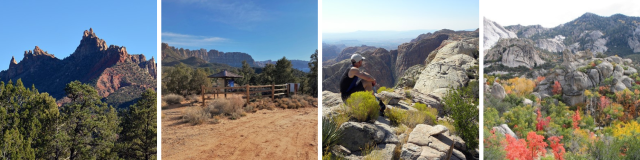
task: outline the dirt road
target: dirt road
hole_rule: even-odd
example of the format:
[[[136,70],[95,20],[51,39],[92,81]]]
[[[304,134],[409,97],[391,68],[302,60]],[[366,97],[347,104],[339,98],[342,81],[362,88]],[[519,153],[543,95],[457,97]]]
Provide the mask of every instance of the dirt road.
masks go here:
[[[164,114],[162,118],[162,159],[172,160],[173,159],[317,159],[317,149],[318,145],[317,132],[317,118],[318,112],[316,108],[260,110],[255,113],[246,113],[248,115],[237,120],[232,120],[224,119],[218,124],[212,124],[207,122],[196,126],[190,124],[181,122],[180,117],[183,110],[189,106],[180,105],[167,108],[161,111]]]

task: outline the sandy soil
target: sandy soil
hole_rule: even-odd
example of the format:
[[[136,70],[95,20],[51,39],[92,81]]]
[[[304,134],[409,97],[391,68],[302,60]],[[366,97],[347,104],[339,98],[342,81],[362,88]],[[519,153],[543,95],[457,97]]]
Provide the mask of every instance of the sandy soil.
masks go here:
[[[162,159],[280,159],[317,159],[317,149],[318,145],[317,132],[318,122],[317,118],[318,112],[317,108],[261,110],[236,120],[223,119],[219,124],[206,123],[198,125],[193,125],[181,122],[180,117],[182,111],[188,107],[192,107],[187,104],[168,106],[162,110]]]

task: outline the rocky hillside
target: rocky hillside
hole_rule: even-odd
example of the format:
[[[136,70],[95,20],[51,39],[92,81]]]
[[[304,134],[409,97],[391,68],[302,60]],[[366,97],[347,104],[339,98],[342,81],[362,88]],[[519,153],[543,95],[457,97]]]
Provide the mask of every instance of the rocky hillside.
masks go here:
[[[163,63],[177,61],[189,58],[190,57],[196,57],[204,60],[208,62],[213,63],[226,64],[235,67],[242,67],[242,61],[245,61],[251,65],[253,65],[255,61],[249,54],[238,52],[223,52],[216,50],[211,50],[207,51],[206,49],[194,50],[185,49],[181,48],[176,48],[166,43],[162,43],[162,53]]]
[[[126,48],[114,45],[107,46],[105,41],[97,37],[92,29],[84,31],[80,44],[71,55],[61,60],[41,49],[37,46],[32,50],[25,51],[23,59],[19,62],[12,58],[8,69],[0,72],[0,78],[4,81],[21,79],[26,86],[36,85],[40,92],[47,92],[55,98],[61,100],[64,96],[64,88],[66,84],[77,79],[83,83],[89,83],[97,89],[99,95],[103,97],[105,101],[114,106],[127,106],[131,104],[140,96],[142,92],[148,88],[156,89],[156,76],[157,70],[154,58],[147,61],[145,55],[132,55],[128,54]]]
[[[456,56],[456,60],[452,59],[450,61],[457,61],[456,64],[465,64],[470,63],[466,67],[477,65],[478,51],[478,30],[472,32],[468,31],[454,31],[444,29],[433,33],[423,34],[419,36],[411,42],[400,45],[397,50],[388,51],[385,49],[379,48],[373,51],[365,51],[360,53],[367,59],[363,69],[376,78],[380,86],[392,87],[397,86],[403,87],[406,86],[413,87],[418,81],[418,73],[426,68],[410,68],[417,65],[421,65],[427,68],[431,67],[435,67],[449,61],[437,63],[458,54],[462,54],[467,56]],[[341,77],[351,64],[345,54],[344,58],[340,61],[332,65],[323,65],[323,90],[335,92],[339,92],[338,84]],[[430,68],[429,72],[424,72],[424,77],[436,81],[442,79],[435,75],[429,76],[429,74],[441,74],[448,71]],[[456,68],[461,71],[462,77],[467,77],[466,68]],[[345,48],[342,53],[348,53],[354,49]],[[411,74],[404,74],[408,70],[412,70]],[[428,65],[434,62],[434,66]],[[469,81],[463,81],[465,85]],[[362,50],[363,45],[358,49]],[[450,84],[442,84],[443,86]]]
[[[500,39],[507,38],[517,38],[517,35],[513,32],[506,29],[497,23],[490,20],[486,18],[484,18],[483,27],[484,25],[484,42],[483,46],[485,50],[490,48],[494,46],[496,42]]]
[[[293,68],[300,70],[304,72],[309,72],[310,70],[310,68],[308,66],[309,61],[301,60],[290,60]],[[255,61],[254,66],[255,67],[263,67],[267,64],[273,64],[275,65],[277,61],[269,60],[265,60],[267,61]]]
[[[609,17],[600,16],[592,13],[586,13],[572,21],[560,25],[552,28],[545,28],[539,25],[525,26],[518,25],[503,27],[508,30],[517,34],[518,37],[530,39],[534,41],[537,47],[550,52],[561,52],[567,48],[573,52],[590,50],[593,54],[602,53],[609,55],[614,55],[625,56],[634,53],[640,52],[640,17],[631,17],[620,14],[616,14]]]
[[[352,55],[356,53],[363,53],[369,51],[373,52],[374,51],[379,48],[377,48],[372,46],[361,45],[363,46],[359,46],[347,47],[341,50],[334,58],[326,60],[324,60],[324,49],[323,52],[323,66],[327,66],[335,64],[341,61],[346,59],[350,59],[351,55]]]
[[[322,58],[323,56],[322,62],[329,61],[327,60],[335,59],[346,46],[344,44],[340,44],[334,45],[330,44],[322,43]]]

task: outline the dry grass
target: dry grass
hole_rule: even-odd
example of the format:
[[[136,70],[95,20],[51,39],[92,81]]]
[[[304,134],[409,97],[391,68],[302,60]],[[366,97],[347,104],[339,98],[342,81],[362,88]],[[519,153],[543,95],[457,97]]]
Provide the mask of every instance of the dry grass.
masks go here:
[[[201,107],[189,107],[184,110],[182,114],[182,118],[183,122],[192,124],[193,125],[201,124],[202,123],[211,116]]]
[[[366,144],[362,150],[363,155],[365,155],[363,159],[364,160],[381,160],[383,159],[383,155],[381,151],[380,150],[376,150],[377,148],[376,144],[372,143],[368,144]]]
[[[184,99],[185,98],[181,96],[176,94],[169,94],[164,96],[163,95],[162,100],[163,100],[170,105],[176,104],[180,104]]]
[[[196,94],[193,94],[188,96],[187,95],[186,99],[192,102],[200,102],[201,100],[201,96],[200,96]]]
[[[427,121],[428,116],[425,112],[419,111],[407,111],[407,116],[403,123],[404,124],[408,126],[406,127],[413,128],[419,124],[425,123],[426,119]]]

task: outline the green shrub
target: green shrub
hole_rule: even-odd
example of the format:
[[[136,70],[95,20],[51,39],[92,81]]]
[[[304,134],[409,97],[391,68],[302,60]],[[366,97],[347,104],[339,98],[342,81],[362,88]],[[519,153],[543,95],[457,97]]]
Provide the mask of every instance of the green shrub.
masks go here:
[[[343,134],[342,130],[340,130],[338,124],[335,122],[323,117],[322,122],[322,143],[323,155],[331,154],[330,153],[330,148],[337,144],[340,139],[342,138]]]
[[[424,111],[428,109],[426,108],[428,108],[426,104],[424,104],[417,102],[419,103],[415,103],[413,107],[420,111]]]
[[[436,124],[445,126],[445,127],[449,129],[450,133],[454,134],[456,133],[456,129],[454,125],[452,124],[450,123],[452,122],[442,120],[438,120]]]
[[[170,105],[176,104],[180,104],[184,99],[185,98],[181,96],[176,94],[170,94],[163,96],[162,99],[163,100],[166,102]]]
[[[386,109],[385,112],[386,112],[385,114],[389,119],[392,125],[398,125],[402,123],[407,117],[406,111],[405,111],[402,109],[397,108],[393,107],[395,108]]]
[[[379,115],[380,106],[371,92],[362,91],[360,92],[355,92],[347,99],[346,104],[350,110],[351,116],[360,122],[366,122],[371,120],[375,120]]]
[[[413,97],[410,90],[405,90],[405,97],[408,99],[413,99]]]
[[[478,93],[471,93],[475,89],[472,89],[473,85],[461,88],[448,90],[446,95],[443,99],[443,103],[445,110],[450,110],[450,116],[454,121],[454,125],[460,137],[465,141],[468,148],[477,148],[479,143],[478,139],[479,135],[479,124],[478,126],[479,111],[476,106],[474,106],[478,104],[478,100],[474,95]]]

